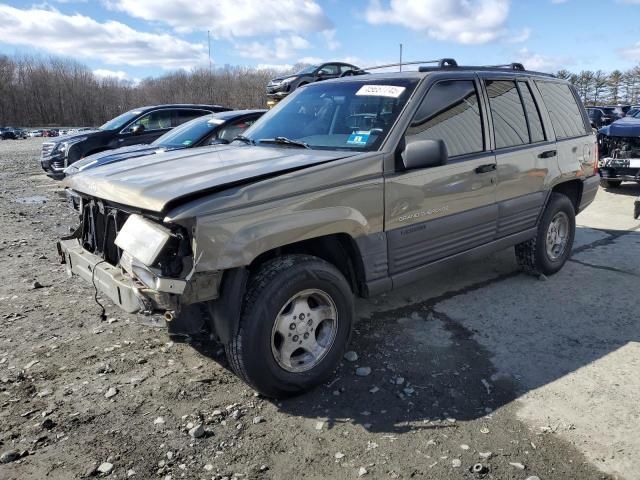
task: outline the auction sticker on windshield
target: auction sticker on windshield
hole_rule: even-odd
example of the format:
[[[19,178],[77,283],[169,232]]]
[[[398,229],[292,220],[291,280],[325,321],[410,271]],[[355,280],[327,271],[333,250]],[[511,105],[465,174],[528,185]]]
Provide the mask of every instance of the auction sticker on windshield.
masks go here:
[[[357,131],[352,133],[347,140],[347,144],[357,145],[361,146],[365,146],[367,143],[370,135],[370,131]]]
[[[380,96],[384,97],[397,98],[405,91],[406,87],[395,86],[387,85],[365,85],[360,88],[356,93],[357,96]]]

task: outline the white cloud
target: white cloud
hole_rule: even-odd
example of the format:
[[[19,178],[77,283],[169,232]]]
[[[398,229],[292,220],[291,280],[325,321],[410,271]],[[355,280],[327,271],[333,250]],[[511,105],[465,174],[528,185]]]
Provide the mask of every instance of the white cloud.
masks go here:
[[[619,50],[620,55],[624,58],[631,61],[636,62],[640,62],[640,41],[630,46],[620,49]]]
[[[370,24],[395,24],[419,31],[425,31],[429,36],[438,40],[445,40],[465,44],[480,44],[503,39],[529,37],[521,33],[513,34],[507,29],[507,23],[510,7],[510,0],[390,0],[387,8],[382,5],[381,0],[371,0],[365,17]]]
[[[289,64],[259,64],[254,67],[259,70],[264,70],[285,71],[289,71],[293,69],[295,65]]]
[[[29,9],[19,9],[0,3],[0,37],[5,44],[24,45],[49,51],[58,54],[100,60],[107,64],[170,68],[187,68],[208,62],[205,46],[188,42],[168,34],[155,34],[138,31],[120,22],[112,21],[102,23],[81,14],[65,15],[55,10],[33,8]]]
[[[318,3],[314,0],[175,0],[169,1],[147,0],[102,0],[111,8],[125,12],[131,16],[150,21],[165,23],[180,31],[209,30],[216,37],[230,38],[235,37],[250,37],[278,33],[301,33],[321,31],[332,28],[331,22]]]
[[[283,60],[288,59],[298,54],[298,50],[308,49],[311,45],[304,37],[295,34],[284,37],[278,37],[271,41],[253,41],[246,43],[242,43],[236,42],[234,45],[237,53],[242,57],[256,59],[270,59]]]
[[[116,71],[107,69],[97,69],[92,71],[94,75],[100,78],[116,78],[119,80],[125,80],[129,77],[126,72],[120,70]]]
[[[330,30],[325,30],[321,32],[325,39],[328,49],[332,51],[337,50],[341,45],[341,43],[335,39],[336,31],[335,29],[328,29]]]
[[[571,58],[550,56],[544,55],[538,53],[532,52],[527,48],[522,48],[517,53],[517,61],[523,64],[527,70],[546,72],[554,72],[562,68],[566,68],[574,63],[575,63]]]

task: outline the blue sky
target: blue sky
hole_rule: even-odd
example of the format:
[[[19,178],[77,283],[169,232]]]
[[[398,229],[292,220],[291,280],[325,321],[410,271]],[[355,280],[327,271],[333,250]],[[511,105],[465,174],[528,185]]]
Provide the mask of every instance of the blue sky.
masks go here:
[[[68,56],[86,64],[99,75],[111,75],[132,80],[158,75],[177,68],[191,68],[208,65],[207,30],[212,34],[212,60],[214,65],[289,66],[299,63],[315,63],[326,60],[345,60],[364,66],[397,61],[399,43],[403,43],[405,61],[452,57],[465,64],[488,64],[521,61],[527,68],[548,71],[566,68],[573,71],[627,69],[640,64],[640,0],[301,0],[52,0],[40,2],[0,0],[0,52]]]

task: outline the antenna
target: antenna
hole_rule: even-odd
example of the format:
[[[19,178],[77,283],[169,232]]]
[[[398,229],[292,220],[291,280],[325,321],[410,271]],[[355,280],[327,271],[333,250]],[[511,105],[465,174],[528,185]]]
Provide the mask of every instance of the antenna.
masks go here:
[[[400,53],[399,58],[399,71],[402,72],[402,59],[403,49],[403,45],[404,44],[400,43],[399,48]]]

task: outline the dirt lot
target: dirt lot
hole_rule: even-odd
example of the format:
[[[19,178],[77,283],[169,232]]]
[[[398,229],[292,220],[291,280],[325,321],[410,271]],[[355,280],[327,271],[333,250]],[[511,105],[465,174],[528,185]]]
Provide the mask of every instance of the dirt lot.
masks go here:
[[[545,280],[518,274],[510,251],[444,269],[424,281],[389,295],[358,303],[359,322],[351,349],[359,356],[355,362],[346,361],[331,383],[299,398],[278,403],[258,397],[228,370],[221,348],[205,339],[170,340],[160,320],[126,315],[111,305],[107,309],[108,321],[101,323],[92,288],[77,278],[68,279],[56,256],[55,241],[74,222],[57,183],[42,175],[37,160],[41,139],[0,142],[0,257],[2,261],[0,294],[0,450],[3,454],[0,479],[82,478],[92,476],[174,479],[391,478],[582,479],[639,478],[640,440],[640,342],[637,288],[640,271],[640,235],[630,213],[638,188],[629,184],[617,192],[600,191],[596,202],[580,217],[575,255],[560,274]],[[369,377],[354,376],[357,365],[373,368]]]

